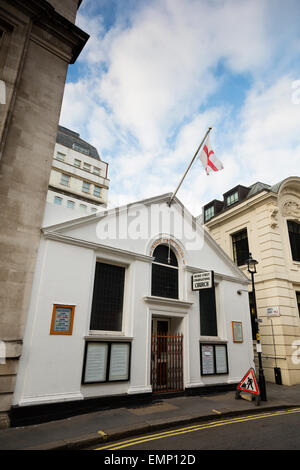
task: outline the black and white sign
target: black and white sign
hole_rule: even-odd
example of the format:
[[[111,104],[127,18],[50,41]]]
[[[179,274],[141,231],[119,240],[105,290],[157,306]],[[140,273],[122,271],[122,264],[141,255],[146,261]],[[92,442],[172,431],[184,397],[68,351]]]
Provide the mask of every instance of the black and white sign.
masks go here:
[[[213,345],[201,345],[202,367],[202,375],[209,375],[214,374],[214,369],[215,371],[214,364],[214,349]]]
[[[82,378],[82,384],[88,384],[119,381],[126,381],[130,380],[131,342],[118,342],[86,341]]]
[[[214,285],[214,271],[205,271],[207,272],[202,272],[193,274],[192,277],[192,289],[193,291],[198,290],[212,288]]]
[[[201,376],[209,375],[224,374],[228,374],[228,363],[227,348],[226,344],[205,344],[200,344],[201,366]]]

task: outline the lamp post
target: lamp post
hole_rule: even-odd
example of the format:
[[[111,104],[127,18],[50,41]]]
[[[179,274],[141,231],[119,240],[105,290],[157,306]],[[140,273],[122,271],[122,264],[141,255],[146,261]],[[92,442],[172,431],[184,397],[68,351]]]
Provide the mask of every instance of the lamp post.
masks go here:
[[[252,291],[254,311],[255,320],[257,327],[256,335],[257,345],[257,349],[259,364],[259,384],[261,400],[267,401],[266,390],[265,379],[262,364],[262,352],[260,340],[259,327],[259,323],[257,315],[256,297],[255,292],[254,275],[257,271],[256,270],[256,266],[259,262],[253,259],[251,253],[249,253],[249,258],[246,262],[248,267],[248,271],[251,275],[252,287]]]

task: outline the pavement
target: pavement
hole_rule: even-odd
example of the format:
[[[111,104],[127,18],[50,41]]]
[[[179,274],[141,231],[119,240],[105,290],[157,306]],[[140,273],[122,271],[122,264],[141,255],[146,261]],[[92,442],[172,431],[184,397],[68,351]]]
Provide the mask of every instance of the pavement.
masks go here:
[[[83,449],[123,438],[189,424],[195,422],[240,415],[278,409],[300,406],[300,385],[289,386],[267,383],[267,401],[261,401],[258,407],[254,401],[244,399],[235,400],[235,391],[205,395],[185,396],[178,396],[154,399],[150,404],[135,407],[131,406],[104,410],[40,424],[0,430],[0,450],[74,450]],[[245,394],[248,398],[251,394]]]

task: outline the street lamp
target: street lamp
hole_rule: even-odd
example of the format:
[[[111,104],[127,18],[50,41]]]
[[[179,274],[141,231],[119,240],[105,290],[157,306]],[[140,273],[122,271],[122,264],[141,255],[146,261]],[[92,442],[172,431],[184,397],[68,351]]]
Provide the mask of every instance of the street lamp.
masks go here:
[[[257,327],[256,337],[257,343],[257,349],[259,364],[259,384],[261,400],[267,401],[266,390],[265,379],[262,364],[262,352],[260,340],[259,327],[259,323],[257,315],[256,297],[255,292],[254,275],[257,271],[256,270],[256,266],[259,262],[253,259],[251,253],[249,253],[249,257],[246,262],[248,267],[248,271],[251,275],[252,285],[252,289],[253,303],[255,320]]]

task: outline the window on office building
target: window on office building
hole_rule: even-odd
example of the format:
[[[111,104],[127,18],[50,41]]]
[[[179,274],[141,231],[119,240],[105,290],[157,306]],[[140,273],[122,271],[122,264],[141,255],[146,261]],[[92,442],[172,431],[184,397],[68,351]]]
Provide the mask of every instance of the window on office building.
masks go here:
[[[84,162],[83,165],[83,169],[90,172],[91,170],[91,165]]]
[[[82,192],[87,193],[91,192],[90,191],[90,183],[84,181],[82,185]]]
[[[74,150],[84,154],[87,155],[89,155],[89,150],[78,145],[74,143],[73,144],[73,148]]]
[[[73,209],[74,209],[75,205],[75,202],[70,200],[68,200],[67,203],[67,207]]]
[[[160,245],[155,248],[153,253],[154,259],[152,266],[152,285],[151,292],[153,296],[155,296],[178,299],[178,264],[176,256],[171,247],[167,245]]]
[[[87,206],[83,204],[80,204],[80,208],[82,211],[86,211],[87,210]]]
[[[74,166],[78,167],[79,169],[81,166],[81,161],[79,159],[75,159],[74,162]]]
[[[54,196],[54,204],[57,205],[62,205],[62,198],[57,196]]]
[[[248,242],[247,229],[245,229],[241,231],[232,235],[233,253],[234,262],[239,266],[246,264],[246,262],[249,257],[249,249]]]
[[[288,220],[287,222],[289,235],[292,257],[294,261],[300,261],[300,224],[294,221],[292,221]]]
[[[101,196],[101,188],[97,186],[94,186],[94,196],[98,197],[99,199]]]
[[[200,334],[203,336],[218,336],[217,321],[216,303],[215,292],[215,287],[207,289],[203,289],[199,291],[200,315]]]
[[[93,173],[99,176],[100,176],[101,172],[100,168],[97,167],[93,167]]]
[[[94,286],[90,326],[90,330],[122,331],[123,303],[125,275],[125,268],[123,267],[97,262],[96,264]]]
[[[69,176],[65,174],[61,174],[61,182],[60,180],[61,185],[68,186],[69,186],[70,180],[70,176]]]
[[[56,156],[56,160],[57,159],[60,161],[64,162],[65,160],[66,155],[60,152],[57,152]]]
[[[237,202],[238,202],[239,197],[238,196],[238,191],[235,192],[227,196],[226,201],[226,205],[229,206]]]
[[[211,219],[214,215],[214,206],[211,206],[206,209],[205,210],[204,219],[205,217],[205,222]]]

